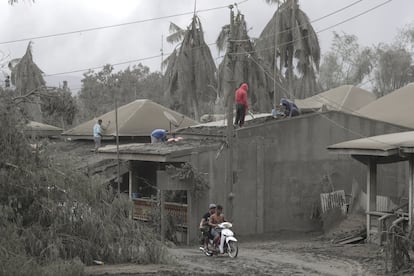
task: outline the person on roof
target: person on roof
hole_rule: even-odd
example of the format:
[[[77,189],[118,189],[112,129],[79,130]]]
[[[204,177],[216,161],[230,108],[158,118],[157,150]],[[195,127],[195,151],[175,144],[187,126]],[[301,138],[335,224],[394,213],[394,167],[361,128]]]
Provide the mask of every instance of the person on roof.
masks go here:
[[[152,131],[151,136],[151,142],[152,144],[157,143],[162,143],[166,141],[167,139],[167,135],[168,131],[164,129],[156,129]]]
[[[110,123],[110,121],[108,121],[108,123],[106,127],[103,127],[102,124],[102,119],[98,119],[97,123],[94,125],[93,130],[93,136],[95,144],[95,154],[101,145],[101,140],[103,136],[102,132],[104,131],[102,130],[106,130]]]
[[[248,87],[247,83],[242,83],[239,88],[235,91],[235,98],[236,110],[235,125],[241,127],[244,125],[245,120],[245,116],[248,110],[247,95]]]
[[[282,115],[282,117],[292,117],[300,115],[300,113],[299,109],[295,103],[285,98],[282,98],[280,102],[280,112]]]

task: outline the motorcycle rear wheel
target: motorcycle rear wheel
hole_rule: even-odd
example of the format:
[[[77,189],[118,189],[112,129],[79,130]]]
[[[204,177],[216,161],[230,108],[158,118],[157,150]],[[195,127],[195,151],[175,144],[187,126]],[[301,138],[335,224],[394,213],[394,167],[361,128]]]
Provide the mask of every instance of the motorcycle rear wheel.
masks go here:
[[[233,241],[229,241],[227,245],[227,250],[229,257],[234,258],[236,258],[238,254],[238,246],[237,242]]]

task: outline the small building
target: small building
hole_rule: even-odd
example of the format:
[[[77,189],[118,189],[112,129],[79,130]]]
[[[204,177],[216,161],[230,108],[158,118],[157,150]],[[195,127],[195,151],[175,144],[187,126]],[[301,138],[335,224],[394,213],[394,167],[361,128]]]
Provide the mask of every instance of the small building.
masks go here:
[[[414,128],[414,120],[412,119],[414,115],[414,83],[411,83],[386,95],[374,101],[359,109],[357,112],[362,116],[376,120],[398,125],[409,128]]]
[[[27,137],[36,138],[46,138],[46,137],[50,138],[54,138],[59,137],[62,133],[63,129],[50,125],[38,122],[33,121],[29,121],[25,126],[24,128],[24,132]]]
[[[118,108],[118,136],[124,140],[131,140],[143,142],[150,142],[150,134],[153,130],[158,128],[173,131],[178,128],[188,127],[197,124],[197,122],[186,116],[147,99],[140,99],[129,103]],[[75,127],[64,132],[62,135],[75,139],[82,139],[93,140],[92,134],[92,130],[98,119],[102,119],[104,127],[108,126],[103,133],[103,139],[112,140],[116,138],[116,118],[115,109],[98,117],[83,123]]]
[[[348,113],[353,113],[367,105],[376,100],[376,96],[371,92],[365,90],[351,85],[343,85],[315,95],[304,99],[295,99],[295,103],[303,113],[318,111],[322,111],[333,110],[340,111]]]
[[[165,170],[165,165],[171,163],[189,163],[207,178],[210,188],[204,197],[192,202],[188,210],[187,228],[197,229],[197,225],[209,202],[223,204],[225,216],[234,223],[235,232],[242,235],[256,234],[286,230],[308,231],[322,229],[318,216],[321,193],[343,190],[348,194],[365,186],[365,172],[363,167],[357,162],[348,157],[338,157],[328,153],[326,148],[330,145],[352,139],[387,133],[393,133],[402,130],[399,126],[339,111],[327,111],[307,114],[297,117],[281,119],[273,118],[270,114],[246,122],[245,127],[234,130],[231,143],[229,143],[226,126],[218,122],[203,124],[177,130],[175,134],[185,138],[174,144],[153,145],[149,144],[132,144],[120,146],[119,157],[130,162],[130,194],[132,195],[138,182],[136,175],[140,175],[145,179],[150,179],[154,186],[162,188],[166,181],[160,172]],[[104,147],[98,152],[105,157],[115,159],[117,155],[115,147]],[[190,231],[188,240],[194,240],[195,236]]]
[[[178,223],[183,227],[188,234],[187,241],[194,240],[198,237],[198,230],[197,225],[199,222],[202,214],[206,212],[209,200],[214,197],[211,193],[217,192],[213,184],[219,181],[222,175],[216,175],[216,169],[224,167],[223,162],[223,157],[216,158],[217,151],[221,149],[221,143],[211,139],[205,139],[203,140],[182,140],[177,142],[152,144],[134,143],[119,146],[119,158],[123,161],[127,161],[129,170],[129,183],[124,183],[120,190],[128,190],[131,200],[133,200],[135,207],[134,217],[143,220],[147,219],[145,212],[151,205],[156,204],[155,196],[159,201],[159,197],[164,198],[165,192],[170,191],[180,191],[184,192],[185,202],[180,202],[183,204],[177,204],[162,201],[166,206],[166,212],[175,212],[175,218],[182,220]],[[194,193],[196,188],[194,183],[184,183],[176,180],[168,174],[168,170],[169,166],[179,167],[186,162],[196,169],[199,174],[203,177],[210,186],[208,190],[204,191],[202,197],[197,197]],[[107,146],[100,149],[99,154],[102,158],[115,159],[117,155],[117,150],[115,146]]]
[[[414,131],[409,131],[352,140],[328,146],[328,148],[332,153],[349,155],[366,166],[366,197],[367,197],[365,209],[366,214],[367,236],[367,240],[376,240],[381,243],[383,240],[383,231],[387,231],[390,226],[386,221],[391,219],[395,225],[408,223],[408,233],[411,233],[413,225],[414,215],[413,211],[414,203]],[[389,197],[395,195],[396,193],[398,197],[398,203],[394,208],[386,210],[379,208],[378,200],[382,197]],[[404,177],[398,178],[392,177],[402,172]],[[379,170],[382,166],[388,169],[381,174]],[[379,181],[386,176],[387,181],[382,183]],[[394,166],[398,164],[401,166]]]

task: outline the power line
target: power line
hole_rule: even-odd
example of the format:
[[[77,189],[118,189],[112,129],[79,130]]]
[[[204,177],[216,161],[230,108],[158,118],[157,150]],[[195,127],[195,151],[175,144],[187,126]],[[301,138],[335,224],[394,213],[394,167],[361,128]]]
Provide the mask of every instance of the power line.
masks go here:
[[[339,22],[326,28],[320,30],[315,33],[320,33],[345,23],[354,19],[370,12],[394,0],[388,0],[356,15]],[[360,137],[364,137],[376,141],[376,140],[366,136],[362,134],[352,130],[344,126],[329,118],[325,114],[317,113],[322,117],[341,128]],[[147,57],[139,59],[122,62],[111,64],[115,66],[119,65],[141,61],[156,58],[158,58],[162,55],[154,55],[156,56]],[[88,69],[76,70],[60,73],[50,74],[45,76],[51,76],[79,72],[95,69],[102,68],[102,65],[97,67],[89,68]],[[264,68],[251,57],[250,53],[254,53],[259,51],[252,51],[250,52],[246,52],[242,54],[248,54],[249,58],[254,62],[273,80],[273,76]],[[326,101],[330,102],[334,106],[339,104],[324,97],[320,95],[320,98],[325,98]],[[281,89],[289,95],[293,97],[291,93],[286,89],[282,86],[279,85]],[[212,45],[216,43],[211,43],[206,45]],[[353,112],[354,114],[358,114],[357,112]],[[288,43],[294,42],[293,40]],[[203,45],[199,47],[204,47]]]
[[[310,23],[314,23],[329,17],[345,10],[365,0],[358,0],[356,1],[351,3],[346,6],[343,7],[333,11],[327,14],[315,19],[310,21]],[[289,28],[279,32],[259,38],[258,40],[263,40],[264,38],[273,37],[277,35],[279,35],[283,33],[288,32],[295,28],[304,26],[307,24],[301,24],[303,25],[299,25],[296,27]],[[240,41],[248,41],[246,40],[234,40],[235,42]]]
[[[81,69],[63,72],[57,73],[47,74],[45,75],[46,77],[59,75],[63,75],[73,73],[83,72],[86,71],[98,69],[102,68],[104,66],[96,66],[94,67],[87,68],[85,69]],[[140,61],[148,60],[161,57],[161,53],[157,55],[151,56],[138,59],[121,62],[111,64],[109,65],[116,66],[131,63],[142,62]]]
[[[316,19],[309,21],[312,23],[314,23],[326,18],[340,12],[349,8],[363,1],[364,0],[360,0],[356,1],[346,6],[332,12],[326,15]]]
[[[393,1],[394,0],[387,0],[375,6],[356,15],[348,18],[335,24],[320,30],[316,31],[315,34],[317,34],[328,30],[343,24],[361,16],[366,14],[387,4]],[[277,45],[278,47],[288,45],[295,42],[302,40],[304,38],[311,37],[309,36],[313,35],[312,33],[297,39],[285,42]],[[248,53],[256,53],[268,50],[272,50],[277,46],[271,46],[273,47],[264,48],[264,49],[247,52]],[[243,55],[246,53],[234,53],[234,55]]]
[[[356,18],[366,14],[376,9],[389,3],[393,1],[394,0],[387,0],[367,10],[349,18],[327,28],[319,30],[317,33],[323,32],[327,30],[342,24],[352,20]]]
[[[316,33],[320,33],[328,30],[350,21],[361,16],[366,14],[380,7],[393,1],[394,0],[387,0],[375,6],[356,15],[339,22],[323,29],[315,32]],[[58,73],[48,74],[44,76],[62,75],[66,74],[82,72],[90,70],[99,69],[104,66],[97,66],[83,69],[68,71]],[[111,64],[115,66],[125,64],[143,61],[161,57],[161,55],[160,54],[152,56],[138,59],[122,62]],[[263,51],[270,50],[275,48],[275,46],[264,48],[264,49],[247,52],[241,53],[234,53],[234,55],[243,55],[262,52]],[[280,47],[281,46],[287,45],[296,41],[301,40],[299,39],[277,45]],[[300,39],[311,36],[312,34],[307,35]],[[206,45],[213,45],[216,43],[210,43]],[[199,48],[198,46],[193,49]],[[165,55],[171,54],[170,52]],[[204,47],[203,45],[199,47]]]
[[[89,32],[99,30],[124,26],[142,23],[159,20],[182,16],[187,15],[194,14],[194,10],[190,12],[185,12],[171,15],[161,16],[159,17],[140,20],[116,24],[104,26],[89,28],[78,30],[59,33],[47,35],[39,36],[35,36],[27,38],[18,39],[0,42],[0,45],[13,43],[47,38],[68,35],[79,33]],[[220,6],[196,11],[196,13],[206,12],[226,8],[228,8],[228,4],[227,6]],[[249,0],[244,0],[237,3],[237,5],[241,4]]]
[[[369,136],[364,135],[358,132],[346,127],[347,126],[342,125],[334,120],[333,120],[326,115],[321,112],[315,112],[316,114],[330,122],[335,125],[357,136],[362,138],[366,138],[372,141],[380,143],[386,145],[390,145],[386,143],[378,140]],[[285,88],[283,86],[279,85],[279,86],[286,94],[291,96],[292,99],[294,97],[293,96],[290,91],[289,91]],[[249,58],[263,70],[265,74],[268,74],[264,68],[249,55]],[[333,103],[339,106],[341,105],[337,103],[328,99],[327,98],[320,95],[319,96],[320,98],[324,98],[329,102]],[[351,114],[360,115],[360,116],[362,115],[355,111],[352,111]],[[274,77],[270,75],[268,76],[274,81],[275,81]],[[348,108],[341,107],[346,110]]]

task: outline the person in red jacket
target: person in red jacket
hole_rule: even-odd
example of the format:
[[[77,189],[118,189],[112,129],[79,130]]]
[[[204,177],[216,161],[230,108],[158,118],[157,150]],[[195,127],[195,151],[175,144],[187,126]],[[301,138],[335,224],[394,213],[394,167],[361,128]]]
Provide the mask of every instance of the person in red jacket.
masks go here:
[[[248,86],[246,83],[242,83],[235,93],[236,114],[236,115],[234,124],[239,126],[240,127],[244,126],[245,116],[248,109],[247,96]]]

